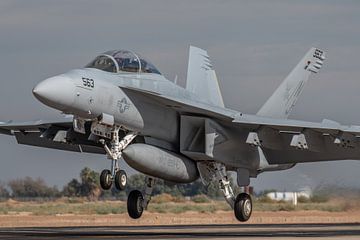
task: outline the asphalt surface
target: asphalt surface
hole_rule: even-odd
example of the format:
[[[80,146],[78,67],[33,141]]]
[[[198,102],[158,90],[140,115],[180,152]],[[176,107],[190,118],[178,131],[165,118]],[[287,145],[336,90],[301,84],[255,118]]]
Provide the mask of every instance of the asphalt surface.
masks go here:
[[[69,227],[47,228],[0,228],[0,239],[99,239],[190,239],[194,238],[213,239],[225,239],[248,238],[257,239],[270,238],[293,239],[306,238],[331,239],[360,239],[360,223],[352,224],[257,224],[215,225],[181,225],[151,226],[136,226],[92,227]]]

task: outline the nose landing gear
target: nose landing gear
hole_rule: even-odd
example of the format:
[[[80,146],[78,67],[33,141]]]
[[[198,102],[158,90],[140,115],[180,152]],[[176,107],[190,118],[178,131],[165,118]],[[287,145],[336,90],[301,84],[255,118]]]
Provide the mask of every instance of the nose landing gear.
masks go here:
[[[100,183],[101,187],[105,190],[109,190],[114,182],[115,186],[118,190],[124,190],[126,186],[127,182],[127,176],[125,171],[120,169],[119,164],[119,159],[121,158],[122,152],[134,139],[137,135],[133,132],[129,133],[120,141],[119,136],[120,127],[116,126],[112,129],[111,134],[112,139],[111,142],[111,148],[108,147],[104,140],[102,140],[103,145],[109,159],[112,161],[111,166],[111,170],[106,169],[101,172],[100,179]]]

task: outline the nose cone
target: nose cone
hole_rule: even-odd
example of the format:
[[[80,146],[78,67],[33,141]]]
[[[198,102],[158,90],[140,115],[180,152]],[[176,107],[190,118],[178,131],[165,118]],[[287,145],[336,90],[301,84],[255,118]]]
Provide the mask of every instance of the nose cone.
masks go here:
[[[59,75],[45,80],[39,83],[33,90],[33,94],[38,100],[46,105],[51,107],[63,111],[71,107],[74,101],[75,97],[75,85],[71,79],[63,75]]]

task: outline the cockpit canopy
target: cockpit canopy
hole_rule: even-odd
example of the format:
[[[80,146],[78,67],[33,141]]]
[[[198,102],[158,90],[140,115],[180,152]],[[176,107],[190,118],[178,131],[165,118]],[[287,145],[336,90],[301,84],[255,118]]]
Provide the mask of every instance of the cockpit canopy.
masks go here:
[[[117,73],[122,72],[131,72],[150,73],[161,74],[156,68],[155,66],[143,58],[139,55],[131,51],[121,50],[112,50],[114,51],[109,51],[102,54],[97,57],[90,63],[85,67],[90,68],[94,68],[109,72]]]

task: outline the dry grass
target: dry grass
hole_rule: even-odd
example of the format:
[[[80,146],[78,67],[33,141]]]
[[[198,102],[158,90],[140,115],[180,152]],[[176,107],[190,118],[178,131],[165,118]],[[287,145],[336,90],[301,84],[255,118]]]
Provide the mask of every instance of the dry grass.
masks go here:
[[[13,200],[9,200],[4,202],[0,202],[0,214],[5,215],[28,214],[38,216],[46,216],[66,214],[83,215],[96,215],[119,214],[126,213],[126,202],[120,201],[102,201],[90,202],[80,198],[71,199],[63,198],[55,201],[47,202],[39,202],[35,201],[29,202],[20,202]],[[214,201],[202,196],[196,196],[191,200],[187,200],[183,198],[179,198],[166,194],[154,196],[147,210],[153,213],[181,213],[188,212],[211,213],[222,211],[232,211],[225,201]],[[296,206],[286,202],[273,202],[254,200],[254,211],[258,211],[262,212],[267,211],[273,212],[284,211],[314,211],[337,212],[356,211],[360,210],[360,204],[358,199],[333,199],[325,203],[309,203],[311,202],[300,203]]]
[[[38,227],[57,226],[97,226],[148,225],[181,224],[239,224],[235,218],[232,211],[225,201],[219,201],[207,200],[203,203],[195,203],[194,201],[174,198],[177,202],[166,202],[166,200],[174,200],[171,196],[164,195],[158,196],[151,203],[141,219],[135,220],[129,218],[126,212],[126,202],[120,201],[104,201],[90,202],[84,199],[79,198],[69,199],[65,198],[50,202],[39,202],[35,201],[31,202],[21,202],[10,200],[4,202],[0,202],[0,227],[27,227],[34,226]],[[343,199],[334,199],[324,203],[301,203],[295,207],[288,203],[282,202],[281,203],[254,201],[254,211],[252,217],[248,223],[324,223],[347,223],[360,222],[360,204],[357,199],[353,199],[346,201]]]

